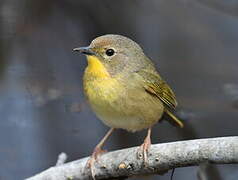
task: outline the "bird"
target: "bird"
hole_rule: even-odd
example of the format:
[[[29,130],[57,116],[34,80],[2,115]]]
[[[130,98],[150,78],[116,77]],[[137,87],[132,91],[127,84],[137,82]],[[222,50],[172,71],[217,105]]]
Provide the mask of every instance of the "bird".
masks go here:
[[[146,56],[140,45],[131,39],[122,35],[110,34],[106,34],[93,39],[89,46],[72,49],[86,55],[88,64],[84,72],[83,79],[83,86],[86,97],[92,109],[100,120],[110,128],[110,129],[95,148],[87,164],[91,171],[91,175],[95,180],[94,164],[98,157],[105,151],[101,149],[105,142],[115,129],[123,129],[132,132],[141,131],[139,130],[147,129],[147,134],[142,144],[138,150],[139,157],[143,157],[143,159],[146,164],[148,157],[148,152],[151,145],[151,132],[152,126],[156,124],[162,117],[164,113],[172,119],[181,129],[184,125],[182,121],[173,113],[178,104],[174,93],[167,83],[161,77],[150,58]]]

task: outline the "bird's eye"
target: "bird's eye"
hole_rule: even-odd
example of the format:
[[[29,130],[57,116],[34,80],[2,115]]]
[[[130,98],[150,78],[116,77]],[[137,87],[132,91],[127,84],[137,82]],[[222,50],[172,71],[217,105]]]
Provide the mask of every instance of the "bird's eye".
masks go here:
[[[113,56],[115,52],[113,49],[107,49],[106,51],[106,55],[109,56]]]

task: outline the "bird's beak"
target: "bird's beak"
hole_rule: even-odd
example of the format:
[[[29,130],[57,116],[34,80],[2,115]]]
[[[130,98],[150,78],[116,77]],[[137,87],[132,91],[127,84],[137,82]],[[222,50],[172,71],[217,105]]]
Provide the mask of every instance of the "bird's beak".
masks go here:
[[[92,50],[90,47],[80,47],[78,48],[74,48],[73,51],[77,51],[83,54],[88,55],[95,55],[95,52],[93,51]]]

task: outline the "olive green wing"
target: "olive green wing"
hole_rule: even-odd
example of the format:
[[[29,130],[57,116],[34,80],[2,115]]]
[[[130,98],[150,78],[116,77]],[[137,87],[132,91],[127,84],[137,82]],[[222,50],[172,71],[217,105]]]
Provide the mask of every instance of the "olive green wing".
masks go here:
[[[137,73],[141,75],[139,76],[142,76],[144,83],[144,87],[147,92],[152,94],[158,97],[165,105],[171,109],[175,109],[177,105],[177,103],[175,95],[171,89],[166,82],[162,80],[162,79],[158,74],[145,71],[141,71]]]
[[[156,72],[141,71],[137,73],[141,76],[142,76],[143,81],[145,90],[149,93],[157,97],[162,101],[165,106],[165,110],[164,110],[175,122],[179,127],[183,127],[184,126],[183,123],[169,110],[175,110],[177,103],[176,98],[174,93],[168,85]]]

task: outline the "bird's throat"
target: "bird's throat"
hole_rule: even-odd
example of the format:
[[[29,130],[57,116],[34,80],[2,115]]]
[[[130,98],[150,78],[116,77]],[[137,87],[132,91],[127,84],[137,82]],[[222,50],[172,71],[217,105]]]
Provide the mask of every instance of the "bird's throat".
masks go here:
[[[88,65],[86,71],[86,72],[92,76],[96,77],[97,78],[105,78],[110,77],[110,75],[105,67],[101,62],[96,56],[90,56],[92,55],[88,56],[87,57]]]

